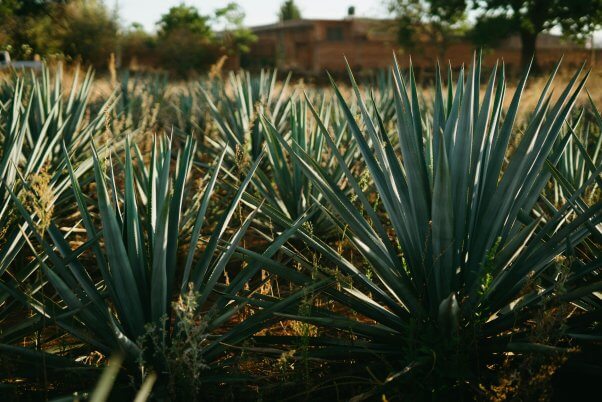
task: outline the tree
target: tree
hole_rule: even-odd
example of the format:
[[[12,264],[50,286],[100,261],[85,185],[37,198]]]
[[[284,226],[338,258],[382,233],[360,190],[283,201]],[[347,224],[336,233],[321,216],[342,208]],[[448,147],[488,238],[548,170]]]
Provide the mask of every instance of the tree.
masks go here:
[[[250,30],[244,27],[244,12],[237,3],[231,2],[225,6],[217,9],[210,15],[201,15],[195,7],[183,5],[172,7],[158,22],[158,36],[157,47],[162,64],[180,75],[185,75],[191,71],[196,71],[204,69],[211,65],[222,55],[237,55],[241,52],[247,52],[251,44],[256,38]]]
[[[538,35],[542,32],[558,26],[564,35],[578,41],[582,41],[602,26],[602,0],[476,0],[472,6],[478,12],[474,35],[481,43],[494,41],[502,35],[518,34],[520,38],[522,47],[521,56],[521,64],[526,67],[533,57],[533,68],[537,70],[536,45]]]
[[[62,9],[68,0],[0,0],[0,45],[2,49],[9,50],[15,58],[30,58],[34,53],[43,55],[60,51],[60,42],[54,34],[54,27],[60,25],[56,20],[56,11]]]
[[[146,32],[141,24],[134,22],[120,34],[121,54],[122,65],[127,66],[131,69],[136,69],[140,64],[145,65],[151,65],[157,60],[154,56],[156,53],[156,36]]]
[[[15,58],[29,58],[35,54],[46,56],[60,54],[75,58],[80,58],[85,62],[98,66],[105,66],[111,52],[115,51],[117,38],[118,24],[116,20],[106,7],[102,0],[0,0],[0,19],[2,23],[0,27],[0,41],[3,47],[9,50]]]
[[[444,53],[450,39],[462,30],[466,15],[465,11],[467,7],[466,0],[390,0],[388,4],[389,11],[396,16],[398,42],[403,46],[410,49],[417,49],[419,44],[427,40],[437,48],[441,57]]]
[[[50,8],[56,5],[63,5],[69,2],[69,0],[2,0],[0,3],[0,16],[10,16],[8,15],[17,16],[37,16],[48,13]]]
[[[286,0],[281,6],[278,15],[278,17],[281,22],[291,20],[301,19],[302,18],[300,10],[293,0]]]
[[[169,8],[168,13],[163,15],[157,24],[159,28],[159,36],[166,36],[175,31],[187,31],[188,33],[208,38],[212,38],[212,31],[209,25],[210,17],[201,15],[195,7],[182,4]]]
[[[252,31],[244,26],[245,13],[237,3],[229,3],[226,7],[220,8],[215,11],[214,21],[215,25],[223,27],[223,31],[219,38],[226,53],[231,54],[236,54],[240,52],[245,53],[250,50],[250,45],[258,39]]]
[[[81,58],[84,62],[89,63],[97,67],[106,67],[110,54],[116,51],[118,28],[118,24],[113,15],[101,0],[73,0],[55,14],[60,20],[57,29],[57,35],[62,41],[61,47],[64,54],[73,58]]]
[[[214,42],[214,35],[210,25],[211,16],[202,15],[195,7],[182,4],[171,8],[162,16],[158,24],[158,54],[162,65],[181,76],[184,76],[190,72],[205,69],[217,59],[219,51],[218,47]]]

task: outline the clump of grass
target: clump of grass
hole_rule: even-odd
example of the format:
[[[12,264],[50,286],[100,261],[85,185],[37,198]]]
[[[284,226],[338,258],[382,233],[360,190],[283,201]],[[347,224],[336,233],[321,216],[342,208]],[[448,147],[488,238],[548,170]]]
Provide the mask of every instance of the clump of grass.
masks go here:
[[[165,324],[169,317],[164,316],[163,325],[153,323],[146,325],[146,334],[139,340],[139,344],[147,353],[153,354],[152,361],[165,361],[165,367],[148,367],[143,357],[140,363],[141,367],[146,367],[145,371],[162,370],[167,382],[167,387],[170,397],[179,400],[189,399],[197,400],[201,394],[202,390],[203,376],[210,367],[203,358],[204,348],[207,344],[208,334],[208,322],[200,313],[198,303],[199,294],[191,285],[186,293],[178,297],[177,301],[171,303],[175,322],[174,333],[170,336],[164,332],[170,327]]]
[[[29,213],[38,217],[37,230],[42,234],[46,232],[53,218],[54,206],[54,195],[51,184],[51,176],[44,167],[41,170],[30,177],[28,188],[24,188],[20,191],[18,196],[20,201]]]

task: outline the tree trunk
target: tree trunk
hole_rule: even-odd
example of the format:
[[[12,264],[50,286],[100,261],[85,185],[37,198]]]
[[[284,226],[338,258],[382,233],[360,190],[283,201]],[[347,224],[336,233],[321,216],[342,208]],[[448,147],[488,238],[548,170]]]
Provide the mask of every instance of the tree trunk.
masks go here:
[[[537,32],[525,31],[521,31],[520,33],[522,49],[521,47],[521,65],[523,69],[527,68],[532,58],[533,60],[531,71],[535,73],[539,73],[540,69],[537,58],[536,49],[536,42],[538,34]]]

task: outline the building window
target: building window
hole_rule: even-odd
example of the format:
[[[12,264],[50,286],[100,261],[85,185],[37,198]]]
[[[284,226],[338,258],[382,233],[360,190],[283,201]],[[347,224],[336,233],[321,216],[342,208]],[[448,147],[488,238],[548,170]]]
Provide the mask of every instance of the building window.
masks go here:
[[[344,37],[343,32],[343,28],[341,27],[328,27],[327,30],[326,34],[328,42],[329,41],[343,41]]]

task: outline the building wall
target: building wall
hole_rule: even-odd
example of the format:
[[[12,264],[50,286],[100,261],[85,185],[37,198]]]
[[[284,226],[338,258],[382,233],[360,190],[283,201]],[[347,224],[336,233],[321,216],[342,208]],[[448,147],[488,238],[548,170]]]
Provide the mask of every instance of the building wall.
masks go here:
[[[369,70],[378,69],[386,67],[392,62],[394,47],[372,42],[361,42],[357,43],[349,42],[334,43],[325,42],[316,44],[315,55],[316,62],[312,72],[318,72],[324,70],[328,70],[337,72],[345,70],[345,56],[353,70]]]
[[[351,19],[338,21],[318,20],[304,20],[293,26],[284,28],[276,26],[256,32],[258,39],[247,58],[256,64],[248,63],[245,67],[266,67],[266,60],[272,60],[272,66],[313,74],[319,74],[326,70],[333,72],[343,72],[345,68],[345,56],[354,71],[373,70],[387,68],[392,64],[393,52],[395,52],[402,67],[407,67],[411,59],[414,66],[418,69],[432,70],[437,59],[444,65],[449,61],[454,67],[471,64],[475,48],[467,41],[453,40],[444,51],[429,43],[423,43],[410,51],[400,48],[389,35],[372,35],[369,22]],[[592,59],[592,50],[559,41],[557,37],[549,36],[543,36],[538,45],[538,62],[543,67],[550,67],[564,54],[563,66],[580,65],[586,59]],[[520,70],[520,46],[516,46],[516,40],[508,40],[496,49],[483,51],[483,61],[485,66],[492,66],[498,61],[503,60],[508,69],[516,71]],[[598,49],[594,59],[602,60],[602,50]]]
[[[243,67],[257,67],[269,65],[280,68],[296,70],[306,70],[311,69],[312,65],[311,54],[311,43],[314,42],[314,31],[312,25],[304,25],[283,29],[272,29],[255,32],[258,38],[257,42],[252,45],[248,56],[246,56],[249,65]]]

